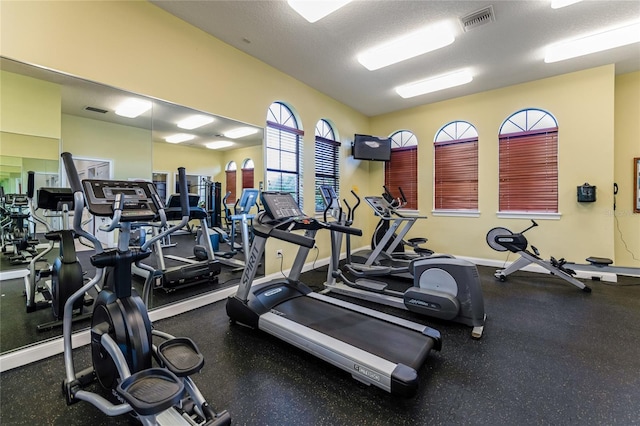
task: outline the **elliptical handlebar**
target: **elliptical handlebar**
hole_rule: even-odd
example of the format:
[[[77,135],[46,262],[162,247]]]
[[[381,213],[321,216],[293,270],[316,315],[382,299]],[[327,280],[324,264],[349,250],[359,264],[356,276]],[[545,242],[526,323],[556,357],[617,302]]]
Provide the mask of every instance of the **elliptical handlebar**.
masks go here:
[[[356,199],[357,201],[353,208],[349,208],[349,211],[347,217],[347,221],[350,226],[353,223],[355,215],[355,211],[360,204],[361,203],[361,199],[353,189],[352,188],[351,192]],[[344,200],[345,204],[349,207],[348,203]]]
[[[164,230],[146,241],[140,248],[141,251],[146,251],[157,241],[175,232],[188,224],[190,217],[190,210],[187,186],[186,177],[186,172],[184,167],[178,167],[178,180],[182,217],[181,221],[177,224]],[[161,226],[166,225],[166,217],[164,209],[164,204],[159,198],[153,197],[152,199],[158,210],[158,213],[161,219]]]
[[[74,194],[74,211],[73,230],[77,236],[83,237],[90,241],[97,253],[101,253],[104,251],[100,240],[95,236],[82,228],[82,222],[83,212],[85,205],[85,196],[79,177],[77,170],[73,161],[72,153],[64,152],[61,156],[65,169],[70,188],[71,188]]]
[[[33,199],[35,192],[35,172],[33,171],[28,171],[28,177],[27,192],[27,196],[29,199]]]

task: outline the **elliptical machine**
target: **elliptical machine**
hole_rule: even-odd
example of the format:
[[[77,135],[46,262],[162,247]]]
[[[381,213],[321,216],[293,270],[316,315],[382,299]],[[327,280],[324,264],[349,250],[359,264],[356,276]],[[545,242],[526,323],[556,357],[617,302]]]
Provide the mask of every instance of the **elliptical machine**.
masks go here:
[[[71,187],[74,192],[74,231],[94,244],[96,252],[91,258],[91,262],[96,268],[96,276],[70,297],[65,305],[63,332],[65,369],[66,375],[62,388],[68,405],[83,400],[89,402],[109,416],[131,413],[144,425],[166,424],[211,425],[230,424],[230,416],[226,411],[215,413],[189,376],[200,371],[204,364],[204,358],[193,341],[187,338],[177,338],[153,329],[143,300],[132,289],[131,264],[150,256],[149,247],[156,241],[186,225],[189,218],[185,169],[179,168],[183,215],[181,222],[148,240],[139,248],[129,247],[132,229],[158,216],[166,223],[162,202],[153,184],[148,182],[95,180],[85,180],[81,183],[70,153],[63,153],[62,157]],[[104,284],[94,304],[91,332],[92,367],[76,373],[74,365],[71,337],[71,321],[74,302],[105,275]],[[104,250],[97,238],[81,228],[81,218],[85,203],[94,216],[112,218],[112,223],[101,228],[105,233],[119,228],[117,248]],[[99,394],[83,389],[96,379],[118,402],[114,403]],[[160,338],[164,341],[156,347],[151,336]],[[150,287],[151,274],[144,287]],[[154,358],[159,367],[151,366]]]
[[[74,242],[74,232],[68,229],[69,210],[73,208],[73,194],[70,188],[42,188],[38,189],[37,207],[34,207],[35,183],[35,175],[34,171],[28,171],[28,180],[27,193],[31,218],[45,227],[46,231],[45,237],[49,242],[49,246],[32,259],[29,265],[29,279],[25,284],[26,308],[28,313],[50,306],[54,320],[37,326],[38,331],[45,331],[62,325],[62,319],[65,303],[70,296],[83,286],[84,282],[82,267],[77,258]],[[93,303],[93,299],[86,293],[84,298],[79,298],[74,304],[74,322],[90,318],[90,312],[85,312],[85,306],[89,306]],[[52,265],[44,268],[40,267],[42,263],[41,259],[53,250],[56,241],[59,245],[59,254]],[[62,229],[54,231],[46,220],[37,213],[39,209],[44,211],[44,216],[48,218],[60,218],[62,222]],[[49,282],[37,285],[47,277],[51,278]],[[98,292],[100,287],[95,287]]]
[[[473,263],[447,255],[442,255],[415,259],[410,263],[409,270],[413,278],[413,284],[401,291],[391,289],[388,283],[363,277],[350,282],[338,266],[343,233],[331,232],[331,255],[325,288],[332,292],[406,310],[430,317],[456,322],[473,327],[471,336],[476,339],[482,338],[486,317],[479,274],[476,267]],[[352,192],[357,201],[353,208],[343,199],[348,211],[344,213],[333,187],[322,185],[320,191],[325,202],[324,221],[326,222],[329,211],[341,226],[351,226],[355,210],[361,201],[356,193]],[[347,259],[349,258],[350,244],[347,234]]]

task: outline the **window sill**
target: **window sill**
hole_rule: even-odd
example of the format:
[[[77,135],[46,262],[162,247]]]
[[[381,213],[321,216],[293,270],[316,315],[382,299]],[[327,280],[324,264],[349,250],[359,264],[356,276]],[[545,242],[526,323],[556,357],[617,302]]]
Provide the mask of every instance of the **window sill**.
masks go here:
[[[560,212],[555,213],[533,212],[527,212],[525,211],[521,212],[517,212],[496,212],[498,218],[515,219],[528,219],[551,220],[560,220],[562,215]]]
[[[477,210],[432,210],[432,216],[453,217],[480,217],[480,212]]]

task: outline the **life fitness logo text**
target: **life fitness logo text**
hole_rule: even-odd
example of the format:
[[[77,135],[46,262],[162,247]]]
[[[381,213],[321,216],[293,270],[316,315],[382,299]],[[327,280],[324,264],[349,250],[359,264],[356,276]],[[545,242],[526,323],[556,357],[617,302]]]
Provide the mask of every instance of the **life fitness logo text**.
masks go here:
[[[379,382],[380,382],[380,375],[377,373],[368,369],[358,365],[359,364],[354,364],[354,370],[374,381]]]
[[[282,287],[281,287],[266,291],[264,294],[266,297],[272,296],[279,293],[283,290]]]

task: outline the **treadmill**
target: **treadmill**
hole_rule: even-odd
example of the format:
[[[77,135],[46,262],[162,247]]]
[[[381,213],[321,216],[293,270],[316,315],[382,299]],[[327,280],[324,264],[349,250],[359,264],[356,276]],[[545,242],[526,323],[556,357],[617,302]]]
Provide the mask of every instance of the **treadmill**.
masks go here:
[[[307,216],[301,211],[290,193],[276,192],[262,192],[261,197],[265,210],[254,219],[254,240],[246,259],[247,266],[243,273],[237,293],[228,299],[226,309],[232,323],[238,323],[267,332],[348,372],[357,380],[368,385],[373,385],[393,394],[404,396],[413,396],[418,388],[418,372],[432,349],[441,350],[441,337],[438,331],[429,327],[347,302],[315,293],[299,280],[308,252],[315,244],[314,236],[318,230],[325,229],[362,236],[360,229],[322,222]],[[275,238],[298,245],[299,249],[288,278],[284,280],[277,280],[251,286],[268,238]],[[305,230],[304,236],[290,231]]]

